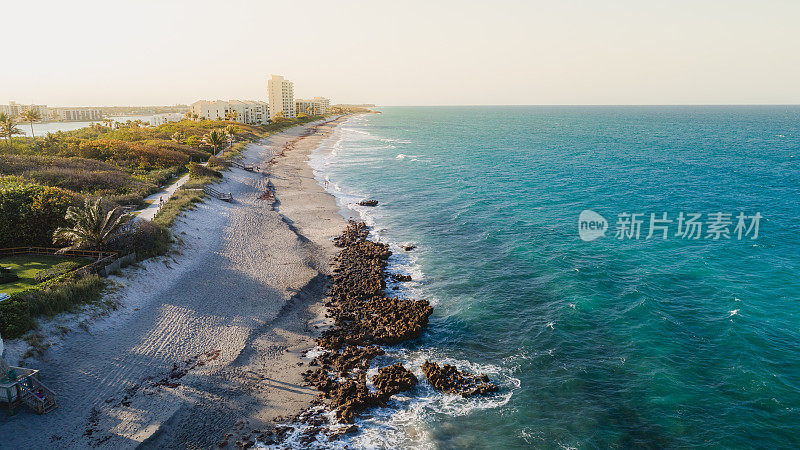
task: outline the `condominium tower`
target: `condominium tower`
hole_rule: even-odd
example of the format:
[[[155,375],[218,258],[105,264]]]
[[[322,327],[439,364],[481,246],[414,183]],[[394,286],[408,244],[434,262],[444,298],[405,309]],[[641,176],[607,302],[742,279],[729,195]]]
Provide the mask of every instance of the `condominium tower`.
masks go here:
[[[293,83],[278,75],[272,75],[268,82],[268,93],[269,115],[272,120],[280,114],[284,117],[289,118],[296,118],[294,94],[293,89]]]

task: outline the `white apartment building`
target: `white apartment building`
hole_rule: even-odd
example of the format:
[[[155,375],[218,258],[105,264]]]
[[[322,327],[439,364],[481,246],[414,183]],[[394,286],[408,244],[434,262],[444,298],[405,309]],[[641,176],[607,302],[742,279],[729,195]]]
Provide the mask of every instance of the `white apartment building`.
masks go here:
[[[191,112],[196,115],[201,119],[218,120],[224,120],[228,104],[227,102],[221,100],[211,101],[201,100],[191,104]]]
[[[0,112],[5,113],[13,117],[21,114],[30,110],[37,110],[42,121],[47,121],[51,119],[51,110],[45,105],[24,105],[11,101],[10,100],[9,105],[0,105]]]
[[[103,114],[101,109],[95,108],[53,108],[53,116],[56,120],[67,121],[99,121],[103,119]]]
[[[234,100],[224,101],[220,100],[212,101],[201,100],[191,104],[191,112],[195,114],[199,117],[211,120],[225,120],[229,119],[248,124],[258,125],[267,123],[269,110],[266,102],[256,101],[246,101]]]
[[[274,119],[277,115],[282,113],[283,117],[290,118],[296,118],[296,113],[293,86],[293,82],[289,81],[278,75],[272,75],[268,82],[268,92],[269,114],[270,119]]]
[[[154,115],[151,121],[151,125],[156,126],[172,122],[178,122],[184,118],[184,114],[178,113],[163,113]]]
[[[328,113],[330,109],[330,100],[323,97],[316,97],[313,99],[299,99],[295,101],[295,108],[296,114],[304,113],[308,115],[320,115]]]
[[[319,105],[320,110],[320,114],[326,114],[330,112],[330,99],[323,97],[314,97],[314,99],[320,106]]]
[[[295,102],[295,108],[296,114],[316,115],[318,110],[318,104],[312,100],[301,99],[297,99]]]
[[[262,124],[266,124],[269,118],[269,111],[267,102],[255,101],[249,101],[229,100],[230,105],[229,108],[235,115],[235,120],[248,124],[258,125]]]

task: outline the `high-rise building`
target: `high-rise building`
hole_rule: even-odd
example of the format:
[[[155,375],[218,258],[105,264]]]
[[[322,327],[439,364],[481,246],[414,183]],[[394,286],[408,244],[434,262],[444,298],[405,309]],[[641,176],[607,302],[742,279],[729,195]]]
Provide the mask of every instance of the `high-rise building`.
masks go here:
[[[293,87],[293,82],[289,81],[278,75],[272,75],[268,82],[268,93],[269,115],[272,120],[279,115],[288,118],[295,118],[296,114]]]

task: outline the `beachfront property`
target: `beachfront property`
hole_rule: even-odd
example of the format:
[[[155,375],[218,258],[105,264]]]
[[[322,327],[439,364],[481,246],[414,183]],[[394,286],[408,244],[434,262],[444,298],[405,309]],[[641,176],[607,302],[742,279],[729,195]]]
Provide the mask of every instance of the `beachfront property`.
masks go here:
[[[201,100],[191,104],[191,112],[200,118],[204,118],[212,120],[233,120],[244,123],[254,125],[266,124],[269,117],[269,109],[266,102],[258,101],[249,101],[231,100],[227,101],[219,100],[213,101]]]
[[[52,108],[52,115],[53,119],[63,121],[98,121],[102,120],[104,116],[102,110],[98,108],[82,107],[66,107],[62,108]]]
[[[156,126],[172,122],[178,122],[183,119],[186,115],[179,113],[163,113],[154,115],[151,121],[151,125]]]
[[[270,119],[273,119],[279,115],[286,118],[295,118],[296,114],[293,85],[295,84],[282,76],[276,75],[272,75],[268,82],[268,92],[269,114]]]
[[[30,110],[34,110],[38,112],[42,121],[46,121],[51,119],[51,110],[45,105],[25,105],[19,104],[11,100],[8,105],[0,105],[0,113],[4,113],[13,117],[17,116]]]
[[[316,97],[313,99],[297,99],[295,102],[295,110],[297,114],[304,113],[308,115],[322,115],[328,113],[330,108],[330,100],[323,97]]]

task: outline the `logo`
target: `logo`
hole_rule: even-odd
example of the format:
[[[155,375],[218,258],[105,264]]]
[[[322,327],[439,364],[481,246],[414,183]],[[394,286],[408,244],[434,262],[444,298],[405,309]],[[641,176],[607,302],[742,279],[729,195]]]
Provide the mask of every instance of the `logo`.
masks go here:
[[[649,214],[649,221],[646,213],[621,212],[617,216],[616,228],[613,235],[617,240],[665,240],[671,238],[686,240],[733,240],[758,239],[761,219],[764,218],[759,211],[749,215],[744,212],[735,213],[719,212],[705,214],[681,212],[676,216],[667,212]],[[581,240],[588,242],[604,236],[610,227],[603,216],[591,210],[583,210],[578,217],[578,230]]]
[[[580,238],[584,241],[588,242],[604,236],[608,228],[608,223],[603,216],[591,210],[583,210],[580,214],[578,220],[578,231]]]

